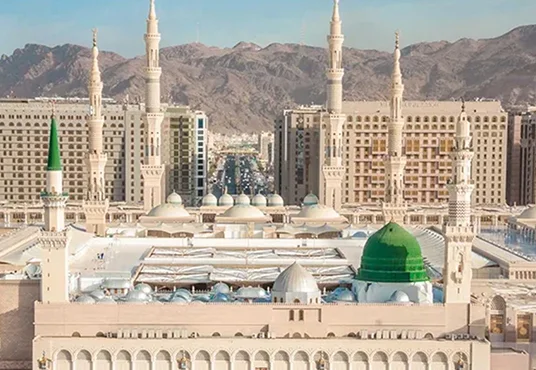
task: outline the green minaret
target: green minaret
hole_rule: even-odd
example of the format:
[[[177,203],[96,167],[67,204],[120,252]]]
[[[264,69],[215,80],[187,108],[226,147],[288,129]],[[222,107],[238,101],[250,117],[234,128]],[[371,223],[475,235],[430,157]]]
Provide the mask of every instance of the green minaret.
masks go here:
[[[50,130],[49,146],[48,151],[47,171],[61,171],[62,169],[59,144],[58,133],[57,125],[54,113],[52,116]]]

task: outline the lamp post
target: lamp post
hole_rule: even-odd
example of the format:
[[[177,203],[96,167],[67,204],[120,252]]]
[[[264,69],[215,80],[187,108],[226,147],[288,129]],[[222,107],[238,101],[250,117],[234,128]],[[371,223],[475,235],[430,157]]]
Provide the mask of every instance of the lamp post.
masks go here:
[[[188,358],[185,357],[184,352],[185,351],[181,351],[181,358],[177,360],[178,364],[178,369],[181,370],[188,370],[190,367],[189,362],[190,362]]]
[[[42,357],[37,360],[39,370],[46,370],[50,368],[49,364],[50,365],[52,361],[46,357],[45,351],[43,351]]]

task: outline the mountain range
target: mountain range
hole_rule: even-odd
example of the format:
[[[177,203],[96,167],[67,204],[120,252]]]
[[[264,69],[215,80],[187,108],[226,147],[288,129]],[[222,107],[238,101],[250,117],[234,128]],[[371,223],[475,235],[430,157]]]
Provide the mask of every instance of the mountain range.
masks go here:
[[[322,104],[325,100],[325,70],[327,55],[325,48],[293,44],[274,43],[264,47],[242,41],[233,48],[212,47],[197,43],[169,47],[161,49],[162,83],[162,101],[189,105],[193,108],[204,110],[209,116],[212,130],[219,132],[255,132],[272,129],[274,120],[282,110],[300,104]],[[461,39],[455,42],[440,41],[418,43],[403,48],[401,61],[405,87],[405,100],[445,100],[462,97],[500,99],[505,107],[534,103],[536,94],[536,25],[520,26],[499,37],[487,39]],[[11,56],[0,56],[0,96],[34,97],[39,96],[87,96],[87,77],[91,62],[91,50],[85,47],[69,44],[53,47],[29,44],[23,48],[15,50]],[[381,51],[344,48],[344,100],[386,100],[389,94],[393,54]],[[127,59],[113,52],[101,52],[99,57],[105,96],[121,100],[128,95],[131,100],[144,97],[144,56]]]

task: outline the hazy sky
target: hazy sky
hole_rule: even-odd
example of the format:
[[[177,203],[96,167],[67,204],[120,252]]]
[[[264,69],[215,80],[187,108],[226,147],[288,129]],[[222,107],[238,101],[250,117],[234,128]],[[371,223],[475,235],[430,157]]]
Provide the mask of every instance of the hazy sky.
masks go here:
[[[498,36],[520,25],[536,23],[536,0],[341,0],[341,13],[347,46],[368,49],[392,50],[393,32],[400,29],[402,45],[422,41],[448,40],[453,41],[462,37],[481,38]],[[162,35],[162,47],[197,41],[210,45],[230,47],[241,41],[250,41],[264,46],[273,42],[290,42],[324,46],[332,4],[332,0],[156,0]],[[92,27],[99,28],[101,49],[114,51],[128,57],[144,53],[143,35],[149,0],[2,0],[2,11],[0,15],[0,54],[9,54],[28,43],[52,45],[67,43],[90,45]]]

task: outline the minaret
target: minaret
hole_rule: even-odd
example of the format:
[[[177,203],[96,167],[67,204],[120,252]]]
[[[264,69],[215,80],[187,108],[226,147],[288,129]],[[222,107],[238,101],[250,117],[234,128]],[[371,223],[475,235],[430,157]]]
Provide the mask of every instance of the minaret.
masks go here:
[[[448,221],[444,224],[443,229],[445,240],[445,260],[443,276],[444,288],[444,303],[459,303],[470,304],[472,268],[471,263],[472,242],[475,236],[474,227],[471,221],[471,197],[474,187],[471,178],[471,161],[474,156],[470,126],[465,109],[465,105],[463,101],[462,110],[457,123],[453,150],[451,154],[452,162],[452,179],[447,186],[449,193],[449,208]]]
[[[96,28],[93,32],[92,61],[92,65],[89,77],[88,86],[90,109],[87,119],[87,123],[89,130],[89,151],[86,155],[86,162],[88,173],[88,187],[85,199],[83,203],[83,207],[86,219],[86,230],[93,233],[104,237],[106,228],[106,216],[109,206],[109,202],[105,194],[105,181],[104,176],[107,159],[107,155],[103,151],[103,126],[104,122],[102,114],[102,92],[103,86],[98,61],[97,32]]]
[[[400,60],[399,33],[396,32],[395,48],[394,55],[394,63],[392,77],[390,108],[390,121],[388,125],[388,152],[385,163],[385,178],[386,182],[385,199],[382,209],[385,222],[394,221],[398,223],[404,223],[406,211],[406,204],[404,200],[404,174],[406,163],[406,158],[403,151],[403,136],[404,118],[402,114],[402,105],[404,86],[402,82],[402,77],[400,65]]]
[[[141,167],[142,175],[144,183],[143,195],[144,199],[144,209],[148,211],[162,203],[163,192],[162,191],[162,178],[164,171],[164,167],[161,160],[161,126],[164,118],[164,114],[161,110],[160,99],[160,85],[161,69],[159,65],[159,45],[161,36],[158,30],[158,20],[156,16],[155,5],[154,0],[150,0],[150,8],[147,23],[147,33],[145,34],[146,52],[146,76],[145,129],[145,158],[144,163]]]
[[[346,117],[342,112],[342,99],[343,87],[342,82],[344,71],[342,64],[342,49],[344,38],[342,31],[342,24],[339,12],[339,0],[334,0],[333,13],[330,26],[330,33],[327,38],[329,46],[329,65],[326,73],[328,82],[327,89],[327,101],[326,105],[327,111],[323,118],[326,128],[322,133],[322,141],[325,149],[322,169],[323,181],[321,184],[320,199],[321,203],[339,210],[342,205],[342,183],[345,172],[345,166],[343,165],[342,154],[343,126],[346,121]]]
[[[38,240],[42,250],[41,263],[42,274],[41,285],[41,300],[46,303],[56,303],[68,301],[67,288],[68,284],[67,265],[67,238],[64,231],[65,225],[65,219],[64,214],[68,197],[63,191],[62,180],[62,170],[57,127],[54,109],[53,111],[51,121],[46,174],[46,190],[41,193],[45,214],[45,227]]]

